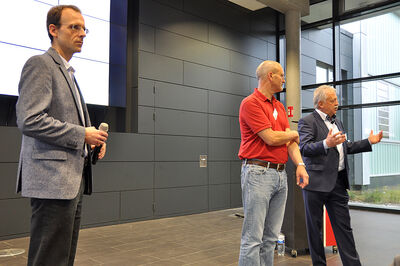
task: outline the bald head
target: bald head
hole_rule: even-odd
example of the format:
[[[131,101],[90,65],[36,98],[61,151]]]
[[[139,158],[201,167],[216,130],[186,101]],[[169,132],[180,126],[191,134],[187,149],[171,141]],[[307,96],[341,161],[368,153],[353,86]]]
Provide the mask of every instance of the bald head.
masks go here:
[[[263,62],[257,67],[256,74],[258,79],[264,79],[267,77],[268,73],[273,73],[275,74],[281,70],[283,70],[281,65],[277,62],[268,60]]]

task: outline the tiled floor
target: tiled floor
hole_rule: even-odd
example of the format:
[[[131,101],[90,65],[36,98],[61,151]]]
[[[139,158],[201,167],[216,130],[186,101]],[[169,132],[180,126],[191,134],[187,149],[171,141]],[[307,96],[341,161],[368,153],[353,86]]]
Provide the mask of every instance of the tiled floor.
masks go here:
[[[116,265],[120,266],[129,265],[237,265],[242,219],[233,215],[242,209],[231,209],[221,211],[177,217],[100,227],[81,230],[75,266],[88,265]],[[283,257],[275,257],[275,264],[283,266],[288,265],[311,265],[310,256],[299,256],[295,259],[287,255]],[[22,248],[27,251],[29,238],[23,238],[0,241],[0,249]],[[0,265],[9,266],[26,265],[26,251],[24,254],[7,258],[0,258]],[[341,265],[338,255],[328,255],[329,265]]]

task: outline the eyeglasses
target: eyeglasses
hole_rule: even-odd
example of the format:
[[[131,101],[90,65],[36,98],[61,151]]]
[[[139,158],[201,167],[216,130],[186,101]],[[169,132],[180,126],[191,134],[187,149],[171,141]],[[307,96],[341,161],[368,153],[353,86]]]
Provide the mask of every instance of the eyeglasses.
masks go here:
[[[68,25],[68,28],[74,31],[78,32],[82,30],[86,33],[84,34],[88,34],[89,32],[89,30],[83,26],[75,24],[70,24],[72,25]],[[59,24],[62,25],[66,25],[64,24]]]

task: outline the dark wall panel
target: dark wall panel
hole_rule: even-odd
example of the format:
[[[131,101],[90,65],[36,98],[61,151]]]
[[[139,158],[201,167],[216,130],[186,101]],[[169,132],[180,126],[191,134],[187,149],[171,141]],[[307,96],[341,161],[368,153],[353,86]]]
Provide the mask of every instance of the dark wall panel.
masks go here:
[[[176,109],[183,110],[199,112],[207,112],[208,104],[208,98],[206,90],[185,86],[161,82],[156,82],[155,87],[155,105],[156,107]]]
[[[94,182],[93,180],[94,188],[94,192],[109,192],[145,189],[151,189],[153,186],[154,166],[154,162],[105,162],[99,161],[97,165],[93,168]]]
[[[229,70],[230,64],[229,51],[223,48],[204,42],[163,30],[156,30],[156,46],[155,52],[158,54],[168,56],[182,60],[223,69]]]
[[[229,184],[230,182],[230,162],[210,162],[208,163],[209,173],[209,184]]]
[[[199,162],[155,162],[155,188],[185,187],[190,186],[194,186],[207,185],[208,182],[207,177],[207,168],[199,168]]]
[[[153,189],[149,190],[145,190],[129,191],[121,192],[121,217],[120,215],[121,220],[130,220],[144,218],[151,218],[153,215]]]
[[[155,161],[199,161],[199,155],[203,154],[207,154],[207,139],[200,137],[192,137],[170,136],[156,136],[155,143]]]
[[[210,67],[202,65],[192,63],[188,62],[184,62],[184,84],[186,85],[217,91],[241,95],[248,95],[249,81],[249,77],[228,71],[217,69]]]
[[[117,222],[120,217],[120,192],[107,192],[103,193],[94,193],[89,196],[84,196],[83,202],[82,213],[82,225],[100,224],[102,223]]]
[[[208,190],[206,186],[201,186],[197,187],[191,187],[164,189],[155,189],[155,216],[161,216],[183,213],[188,213],[204,211],[208,210]]]
[[[207,114],[201,113],[181,111],[176,110],[162,109],[156,109],[156,115],[155,130],[156,134],[184,135],[193,136],[207,136]]]
[[[133,134],[123,133],[110,133],[107,142],[107,154],[103,160],[106,161],[154,161],[154,136],[148,135]]]
[[[0,189],[0,200],[4,199],[16,198],[20,196],[14,191],[16,191],[17,171],[18,167],[18,163],[0,163],[0,178],[1,182]]]
[[[138,105],[143,106],[154,106],[154,99],[155,95],[154,94],[154,89],[155,83],[153,80],[149,80],[140,78],[138,80]]]
[[[150,53],[142,51],[139,51],[139,77],[175,83],[182,84],[183,80],[183,62],[176,59],[171,58]]]
[[[30,200],[26,198],[22,198],[18,199],[10,199],[0,200],[1,220],[0,233],[0,237],[3,237],[21,234],[25,234],[29,232],[31,211],[30,208]]]
[[[210,185],[209,190],[209,206],[210,210],[212,210],[225,209],[230,207],[230,185],[228,184],[223,184],[219,185]]]
[[[210,114],[208,118],[209,128],[209,133],[208,133],[210,137],[222,137],[229,138],[231,134],[230,133],[230,123],[231,117],[227,116],[217,115],[212,115]]]
[[[206,21],[197,17],[184,12],[162,4],[157,3],[151,0],[140,0],[140,22],[146,24],[150,25],[166,30],[173,32],[196,39],[204,41],[208,41],[208,26]]]
[[[21,142],[21,134],[17,127],[0,127],[0,145],[1,149],[0,156],[0,162],[17,162],[19,161],[19,157]]]

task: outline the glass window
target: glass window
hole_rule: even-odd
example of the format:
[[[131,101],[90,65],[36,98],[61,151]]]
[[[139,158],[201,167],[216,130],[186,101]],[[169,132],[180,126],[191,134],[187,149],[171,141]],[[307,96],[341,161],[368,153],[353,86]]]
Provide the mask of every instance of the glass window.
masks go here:
[[[375,4],[386,1],[387,0],[345,0],[344,5],[345,12],[346,11],[348,11],[356,9],[363,8],[367,6]]]
[[[303,86],[317,83],[321,83],[320,80],[330,79],[328,75],[331,75],[333,80],[333,66],[331,69],[331,73],[326,71],[326,78],[322,73],[324,70],[320,68],[328,68],[333,65],[333,37],[331,24],[321,27],[301,31],[301,83]]]
[[[400,42],[400,8],[399,10],[371,17],[357,21],[349,22],[342,22],[340,26],[341,30],[339,47],[340,53],[340,67],[348,72],[348,78],[358,78],[400,72],[400,50],[398,46]]]
[[[304,25],[305,24],[311,23],[330,18],[332,17],[332,0],[326,0],[328,1],[323,1],[315,4],[311,4],[310,7],[310,12],[308,16],[303,16],[301,19]]]

